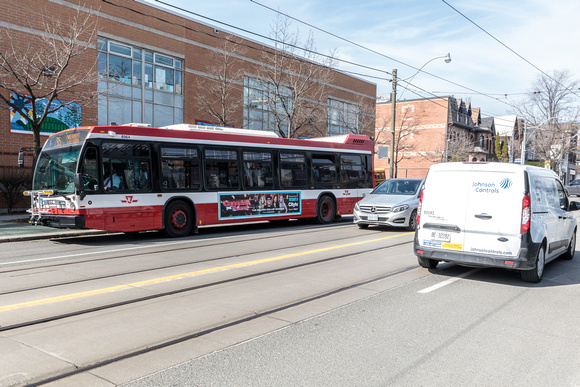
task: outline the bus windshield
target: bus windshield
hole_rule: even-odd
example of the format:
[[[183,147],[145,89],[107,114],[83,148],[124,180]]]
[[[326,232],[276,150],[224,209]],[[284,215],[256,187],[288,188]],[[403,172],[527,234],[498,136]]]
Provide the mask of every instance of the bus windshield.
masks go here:
[[[52,190],[56,193],[74,193],[74,176],[82,144],[89,130],[76,130],[74,131],[66,131],[50,137],[45,144],[37,162],[36,169],[34,174],[33,185],[33,190]]]

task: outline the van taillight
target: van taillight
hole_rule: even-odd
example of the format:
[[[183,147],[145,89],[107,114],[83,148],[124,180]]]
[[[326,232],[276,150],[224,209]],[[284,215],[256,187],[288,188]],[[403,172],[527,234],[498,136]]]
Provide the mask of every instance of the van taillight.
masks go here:
[[[521,234],[523,234],[527,232],[530,228],[531,216],[531,212],[530,199],[528,194],[526,194],[523,199],[522,204],[521,230]]]
[[[422,190],[420,196],[420,200],[418,206],[416,217],[416,225],[419,226],[420,222],[420,217],[422,206],[423,194],[424,190]]]

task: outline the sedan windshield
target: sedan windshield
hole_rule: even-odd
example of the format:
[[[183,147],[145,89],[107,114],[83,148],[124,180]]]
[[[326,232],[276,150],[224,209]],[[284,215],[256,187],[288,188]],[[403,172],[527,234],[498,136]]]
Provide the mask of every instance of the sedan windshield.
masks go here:
[[[380,194],[403,195],[412,195],[416,193],[420,186],[421,180],[392,179],[394,180],[388,180],[379,185],[375,190],[370,193],[374,194]]]

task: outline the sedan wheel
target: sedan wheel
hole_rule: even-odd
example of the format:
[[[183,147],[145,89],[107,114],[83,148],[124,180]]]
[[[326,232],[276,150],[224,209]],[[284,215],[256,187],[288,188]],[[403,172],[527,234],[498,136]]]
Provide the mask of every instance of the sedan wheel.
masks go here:
[[[410,216],[409,221],[409,225],[407,229],[410,231],[414,231],[417,229],[417,225],[416,221],[417,211],[415,210],[414,209]]]

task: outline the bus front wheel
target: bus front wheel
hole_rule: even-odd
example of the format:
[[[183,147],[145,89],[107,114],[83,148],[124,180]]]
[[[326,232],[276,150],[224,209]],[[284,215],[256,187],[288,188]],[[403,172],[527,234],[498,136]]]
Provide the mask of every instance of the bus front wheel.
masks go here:
[[[336,205],[334,201],[331,197],[324,195],[319,201],[317,211],[317,221],[322,224],[327,224],[332,223],[336,215]]]
[[[191,208],[188,204],[182,201],[174,201],[167,206],[165,213],[165,226],[164,231],[167,236],[172,237],[183,237],[189,235],[192,230],[194,220]]]

